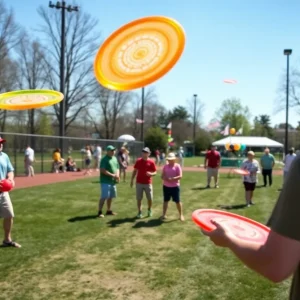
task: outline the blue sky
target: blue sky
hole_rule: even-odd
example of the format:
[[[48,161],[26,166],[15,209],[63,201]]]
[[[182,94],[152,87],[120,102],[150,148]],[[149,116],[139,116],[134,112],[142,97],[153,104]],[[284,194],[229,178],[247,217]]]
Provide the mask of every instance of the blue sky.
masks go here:
[[[66,1],[70,4],[75,3],[87,12],[99,19],[99,28],[104,39],[120,26],[137,18],[153,15],[165,15],[176,19],[184,27],[187,37],[185,50],[179,62],[170,72],[154,84],[160,100],[168,108],[186,104],[186,100],[196,93],[205,104],[205,108],[203,112],[203,122],[208,123],[213,116],[223,100],[230,97],[240,98],[244,104],[250,108],[252,115],[270,114],[273,125],[285,121],[285,111],[275,114],[277,91],[281,83],[283,73],[286,66],[286,58],[283,54],[283,48],[290,48],[294,50],[290,59],[291,67],[299,62],[300,52],[300,20],[299,16],[300,6],[300,1],[296,0],[216,0],[212,1],[196,0],[114,0],[107,1],[98,0]],[[34,30],[41,21],[36,11],[37,7],[41,5],[48,6],[48,1],[44,0],[5,0],[14,9],[18,21],[29,30]],[[296,125],[299,118],[297,114],[290,108],[290,123]],[[235,85],[224,84],[223,79],[235,79],[239,82]]]

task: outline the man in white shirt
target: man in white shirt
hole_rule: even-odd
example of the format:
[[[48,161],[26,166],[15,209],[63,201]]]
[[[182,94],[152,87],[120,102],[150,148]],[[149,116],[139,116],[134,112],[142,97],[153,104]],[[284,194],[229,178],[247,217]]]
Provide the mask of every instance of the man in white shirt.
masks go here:
[[[34,152],[34,151],[28,144],[25,151],[24,163],[25,165],[25,172],[28,177],[32,177],[34,176],[34,172],[33,163],[35,161]]]
[[[292,148],[290,148],[289,153],[285,156],[284,161],[285,166],[284,167],[284,181],[286,180],[288,173],[290,169],[292,163],[295,158],[296,158],[295,150],[292,146]]]
[[[102,154],[102,147],[101,149],[100,145],[96,145],[95,149],[93,153],[94,161],[94,169],[96,169],[96,171],[99,171],[99,165],[101,160]]]

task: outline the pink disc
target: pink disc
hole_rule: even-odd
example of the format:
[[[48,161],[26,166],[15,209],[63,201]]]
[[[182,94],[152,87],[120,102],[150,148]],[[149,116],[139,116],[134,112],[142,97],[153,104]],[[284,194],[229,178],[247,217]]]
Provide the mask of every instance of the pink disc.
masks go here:
[[[250,174],[250,172],[246,170],[240,169],[234,169],[233,172],[237,174],[245,176]]]
[[[238,83],[236,82],[238,81],[231,79],[226,79],[222,81],[225,83],[234,84]]]
[[[235,214],[223,211],[210,209],[200,209],[193,212],[192,217],[193,221],[199,226],[205,230],[210,231],[214,230],[215,226],[210,222],[213,220],[219,223],[224,225],[238,238],[242,240],[263,244],[265,243],[268,237],[270,230],[267,226],[245,217]]]

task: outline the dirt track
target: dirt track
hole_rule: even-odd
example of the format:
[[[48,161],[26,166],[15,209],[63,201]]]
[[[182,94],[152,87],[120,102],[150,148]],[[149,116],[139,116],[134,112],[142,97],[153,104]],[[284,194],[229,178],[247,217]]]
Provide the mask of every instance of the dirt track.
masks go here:
[[[39,174],[34,177],[16,177],[15,179],[16,185],[15,189],[24,188],[35,186],[50,184],[59,182],[63,182],[83,179],[88,177],[83,174],[85,172],[68,172],[62,173],[57,174],[53,173],[49,173]],[[202,167],[184,167],[182,171],[191,172],[205,172],[206,170]],[[231,168],[220,168],[219,173],[225,174],[230,172]],[[274,170],[273,173],[275,175],[281,175],[283,171],[279,170]],[[89,177],[98,177],[99,173],[95,171]],[[132,167],[128,167],[128,171],[132,171]]]

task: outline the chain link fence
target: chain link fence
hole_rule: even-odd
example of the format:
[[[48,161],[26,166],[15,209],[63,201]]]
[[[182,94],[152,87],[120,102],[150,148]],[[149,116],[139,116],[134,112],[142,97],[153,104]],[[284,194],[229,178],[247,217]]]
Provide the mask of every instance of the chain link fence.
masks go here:
[[[123,141],[86,138],[65,137],[53,136],[36,135],[13,133],[4,132],[0,134],[2,138],[6,139],[6,143],[4,145],[4,152],[9,155],[11,161],[15,169],[15,175],[18,176],[25,174],[24,161],[24,153],[28,144],[35,152],[35,160],[34,165],[35,173],[48,173],[52,171],[52,155],[54,150],[60,146],[60,139],[64,139],[64,148],[66,153],[62,157],[66,160],[69,155],[75,160],[76,164],[79,168],[84,168],[84,149],[86,145],[90,145],[93,148],[98,145],[102,148],[102,157],[105,153],[105,150],[108,145],[112,145],[118,149],[122,147],[124,143]],[[135,161],[137,157],[139,157],[144,146],[144,142],[132,141],[127,143],[126,147],[130,153],[130,161],[131,163]]]

